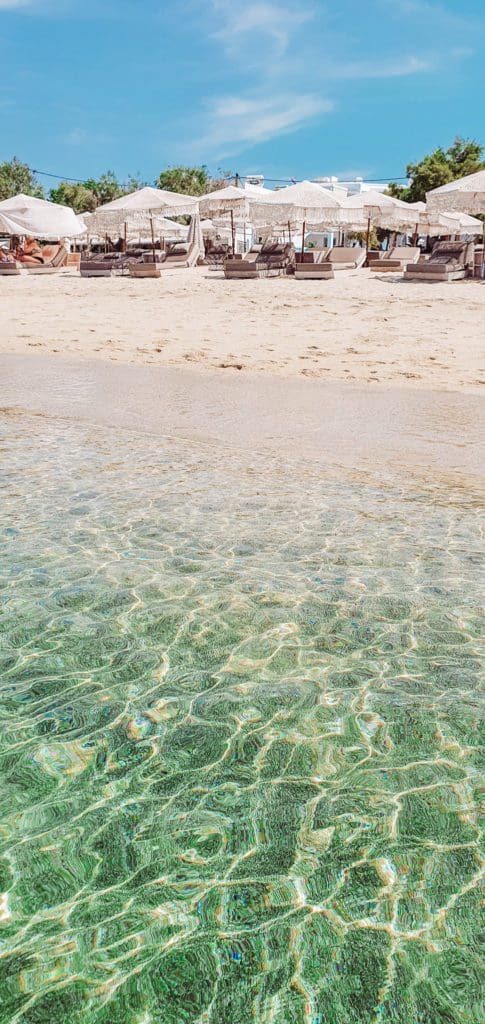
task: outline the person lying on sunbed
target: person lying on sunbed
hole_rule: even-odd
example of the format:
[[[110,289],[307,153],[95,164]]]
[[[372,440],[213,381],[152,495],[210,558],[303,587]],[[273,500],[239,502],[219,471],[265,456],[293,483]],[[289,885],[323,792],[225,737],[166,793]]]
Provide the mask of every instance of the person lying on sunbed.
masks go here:
[[[44,260],[41,247],[38,241],[31,237],[26,237],[25,241],[23,246],[19,246],[16,251],[16,259],[20,262],[29,265],[39,265],[44,263]]]

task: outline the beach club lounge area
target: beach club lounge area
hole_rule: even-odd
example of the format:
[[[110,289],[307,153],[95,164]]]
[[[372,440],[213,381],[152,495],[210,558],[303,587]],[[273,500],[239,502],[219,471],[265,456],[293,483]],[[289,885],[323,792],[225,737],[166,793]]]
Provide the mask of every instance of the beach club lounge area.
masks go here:
[[[93,213],[76,215],[71,208],[20,194],[0,203],[0,277],[52,274],[68,271],[89,278],[125,275],[135,279],[161,278],[169,271],[201,266],[224,276],[226,280],[292,276],[298,281],[328,281],[343,273],[356,273],[367,267],[373,276],[397,274],[405,281],[434,282],[485,278],[483,223],[476,215],[485,212],[485,175],[483,171],[429,192],[426,203],[407,203],[371,189],[352,196],[338,195],[317,182],[303,181],[275,191],[261,188],[254,192],[231,184],[200,198],[146,186],[100,207]],[[370,248],[377,231],[381,240],[379,249]],[[320,244],[331,234],[333,245]]]

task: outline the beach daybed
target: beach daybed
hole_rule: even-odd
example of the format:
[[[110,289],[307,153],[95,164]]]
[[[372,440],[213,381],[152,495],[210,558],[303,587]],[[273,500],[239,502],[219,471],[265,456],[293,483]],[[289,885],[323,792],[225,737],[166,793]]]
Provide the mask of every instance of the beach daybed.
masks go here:
[[[217,243],[206,250],[203,264],[214,269],[222,269],[226,258],[228,257],[231,251],[231,246],[227,243]]]
[[[226,278],[257,278],[281,276],[289,272],[290,268],[294,268],[295,260],[294,246],[288,243],[266,242],[267,243],[254,245],[250,251],[242,256],[228,257],[224,264],[224,273]]]
[[[198,246],[194,243],[182,242],[168,243],[165,252],[165,258],[161,264],[163,269],[174,268],[186,268],[196,265],[200,251]]]
[[[462,279],[468,274],[472,272],[474,257],[474,243],[465,241],[445,241],[436,243],[429,258],[420,261],[414,264],[408,264],[404,276],[404,280],[441,282]]]
[[[17,276],[21,274],[22,264],[14,260],[2,260],[0,263],[0,276]]]
[[[113,272],[123,273],[129,268],[132,263],[136,264],[142,259],[140,255],[127,253],[113,252],[108,253],[84,253],[81,257],[79,269],[82,277],[111,277]]]
[[[376,260],[371,260],[369,264],[371,271],[378,272],[395,272],[404,271],[407,265],[416,263],[421,255],[421,251],[419,247],[403,246],[401,247],[397,246],[390,249],[388,253],[383,253],[381,258]]]
[[[328,255],[327,259],[331,266],[335,270],[354,269],[358,269],[364,264],[366,257],[366,250],[361,247],[349,247],[337,246],[330,249]]]
[[[153,254],[143,255],[142,260],[132,261],[129,265],[129,276],[135,278],[160,278],[160,266],[164,259],[153,259]],[[164,256],[163,252],[155,255]]]
[[[29,264],[20,264],[29,274],[47,274],[56,273],[59,269],[67,264],[68,253],[66,248],[60,244],[58,245],[47,245],[42,248],[42,256],[43,262],[37,265]]]
[[[329,264],[328,255],[331,250],[326,249],[324,250],[314,250],[296,254],[295,275],[296,279],[334,279],[334,268]]]

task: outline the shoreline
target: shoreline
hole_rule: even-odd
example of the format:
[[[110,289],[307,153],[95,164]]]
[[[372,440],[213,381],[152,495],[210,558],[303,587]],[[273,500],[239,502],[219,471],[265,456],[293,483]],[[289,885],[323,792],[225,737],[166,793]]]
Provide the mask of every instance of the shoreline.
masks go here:
[[[218,453],[235,449],[247,455],[270,455],[319,472],[360,474],[363,481],[427,480],[474,490],[483,482],[483,406],[476,394],[391,387],[383,390],[377,386],[260,376],[253,377],[249,388],[247,376],[200,373],[191,368],[138,366],[42,356],[29,355],[0,355],[1,398],[1,414],[63,418],[75,422],[212,446]]]

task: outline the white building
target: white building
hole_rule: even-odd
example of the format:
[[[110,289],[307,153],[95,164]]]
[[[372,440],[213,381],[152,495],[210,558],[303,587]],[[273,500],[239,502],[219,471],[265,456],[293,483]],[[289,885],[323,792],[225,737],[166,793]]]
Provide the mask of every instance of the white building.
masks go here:
[[[342,190],[349,196],[372,190],[378,192],[384,192],[388,187],[389,183],[380,183],[367,182],[361,177],[357,177],[353,180],[341,180],[336,177],[332,176],[330,177],[318,177],[313,180],[329,190],[338,192]]]
[[[384,183],[380,182],[376,183],[364,181],[363,177],[357,177],[352,180],[341,180],[334,176],[323,176],[313,179],[314,182],[333,192],[339,193],[343,196],[359,194],[363,192],[372,190],[379,192],[384,192],[388,187],[388,183]],[[264,174],[244,177],[242,180],[243,187],[254,194],[270,191],[264,187]],[[288,178],[288,184],[292,183]]]

